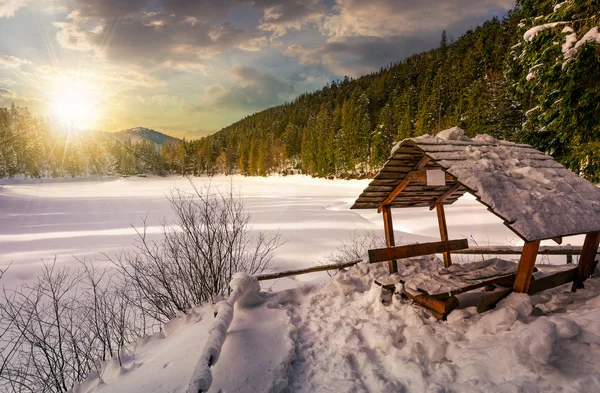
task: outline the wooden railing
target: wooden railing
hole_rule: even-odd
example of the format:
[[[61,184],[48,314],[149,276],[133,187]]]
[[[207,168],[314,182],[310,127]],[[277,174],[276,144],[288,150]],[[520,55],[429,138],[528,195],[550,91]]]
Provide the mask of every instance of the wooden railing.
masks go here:
[[[483,255],[521,255],[523,247],[517,246],[472,246],[467,249],[461,250],[451,251],[452,254]],[[540,246],[539,248],[538,255],[565,255],[567,264],[573,263],[573,256],[581,254],[582,246]]]
[[[319,265],[312,267],[258,275],[255,277],[260,281],[269,280],[298,275],[323,271],[338,270],[352,266],[363,261],[360,259],[338,264]],[[522,246],[471,246],[467,249],[449,251],[453,254],[478,255],[520,255],[522,252]],[[567,264],[573,263],[573,256],[581,254],[582,246],[540,246],[538,255],[565,255]]]
[[[291,276],[299,275],[323,271],[338,270],[352,266],[359,263],[363,261],[362,259],[359,259],[351,261],[337,264],[319,265],[313,267],[301,269],[284,271],[281,272],[264,274],[254,276],[260,281],[275,279]]]

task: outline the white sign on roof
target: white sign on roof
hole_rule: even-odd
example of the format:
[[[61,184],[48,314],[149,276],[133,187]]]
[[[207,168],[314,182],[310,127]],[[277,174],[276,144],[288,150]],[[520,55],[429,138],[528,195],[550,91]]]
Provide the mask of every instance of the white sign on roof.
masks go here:
[[[427,186],[443,186],[446,184],[445,181],[445,174],[442,170],[436,169],[434,170],[428,170],[426,171],[427,175]]]

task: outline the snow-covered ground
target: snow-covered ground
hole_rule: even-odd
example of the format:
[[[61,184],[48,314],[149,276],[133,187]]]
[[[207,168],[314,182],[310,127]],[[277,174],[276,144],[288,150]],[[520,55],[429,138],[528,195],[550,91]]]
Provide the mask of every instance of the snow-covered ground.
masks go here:
[[[248,307],[238,304],[218,361],[212,368],[212,383],[209,392],[410,392],[418,393],[474,392],[600,392],[600,278],[589,278],[584,289],[571,294],[569,284],[532,297],[513,293],[490,312],[478,314],[473,306],[451,312],[447,321],[438,321],[426,311],[395,295],[385,294],[371,283],[375,277],[386,274],[386,267],[361,263],[323,283],[302,285],[294,289],[258,294],[263,301]],[[169,323],[165,331],[140,342],[124,366],[120,368],[115,361],[106,365],[101,377],[93,374],[75,393],[115,392],[185,392],[194,376],[193,367],[199,359],[213,319],[211,307],[203,307]],[[429,259],[413,260],[424,270],[438,268]]]
[[[213,366],[211,392],[492,392],[600,392],[600,277],[587,280],[585,289],[572,294],[568,285],[531,297],[513,294],[492,311],[481,315],[468,306],[452,312],[446,321],[438,321],[421,308],[372,286],[373,278],[385,274],[385,266],[360,264],[330,278],[325,273],[278,280],[264,287],[257,305],[237,304],[218,362]],[[146,215],[153,236],[160,236],[160,220],[173,218],[165,195],[172,186],[188,187],[186,178],[138,178],[73,181],[5,181],[0,191],[0,264],[14,263],[3,280],[5,285],[13,285],[36,278],[40,259],[56,257],[61,264],[74,263],[73,256],[97,259],[96,263],[105,263],[100,253],[115,253],[130,246],[135,234],[129,224],[139,225]],[[240,187],[255,229],[281,232],[285,244],[275,253],[276,270],[313,266],[356,231],[369,230],[382,231],[381,217],[374,211],[352,211],[348,208],[369,181],[334,181],[296,176],[263,178],[221,177],[211,179],[213,185]],[[186,392],[191,381],[215,319],[212,305],[201,306],[168,323],[160,333],[140,340],[123,359],[105,364],[100,375],[93,375],[74,391],[78,393],[115,392]],[[480,245],[521,244],[512,232],[473,199],[466,196],[446,209],[450,238],[468,237]],[[393,211],[397,242],[439,240],[436,215],[427,209],[397,209]],[[421,272],[438,266],[426,259],[414,259]],[[570,244],[581,244],[581,237],[566,239]],[[195,178],[194,182],[207,182],[206,178]]]
[[[49,180],[0,180],[0,267],[13,263],[3,281],[6,286],[32,280],[38,275],[41,260],[56,258],[60,264],[76,264],[74,257],[92,259],[99,263],[106,263],[102,253],[113,255],[131,246],[135,235],[131,225],[141,226],[143,217],[147,217],[149,232],[158,239],[161,220],[174,218],[166,196],[173,187],[189,187],[188,179],[178,177],[155,178],[130,177],[67,181]],[[235,177],[193,178],[196,184],[211,182],[215,185],[226,188],[231,183],[242,195],[253,226],[257,230],[280,231],[284,245],[277,250],[274,261],[276,270],[282,270],[312,266],[322,261],[355,231],[373,230],[383,233],[381,216],[372,210],[348,210],[352,203],[366,186],[368,181],[315,179],[303,176],[257,178]],[[473,198],[466,196],[446,209],[450,238],[473,238],[479,245],[500,244],[520,244],[519,239]],[[394,209],[394,221],[397,243],[415,241],[439,240],[436,214],[426,209]],[[277,281],[275,289],[295,286],[295,280],[312,280],[329,277],[324,273]],[[570,239],[571,244],[579,244],[581,239]]]

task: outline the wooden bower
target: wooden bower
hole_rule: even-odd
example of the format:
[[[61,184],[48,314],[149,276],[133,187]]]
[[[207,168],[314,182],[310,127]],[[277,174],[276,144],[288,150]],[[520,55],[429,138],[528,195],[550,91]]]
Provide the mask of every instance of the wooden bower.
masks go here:
[[[531,229],[522,222],[532,222],[527,205],[522,208],[523,216],[521,220],[509,219],[506,211],[498,210],[489,193],[504,192],[506,198],[517,197],[510,194],[510,188],[501,189],[512,181],[509,169],[505,178],[495,176],[499,183],[487,190],[479,189],[490,182],[473,182],[471,177],[482,176],[488,181],[490,174],[476,170],[465,175],[464,167],[483,165],[490,161],[499,160],[499,168],[514,162],[518,163],[513,170],[527,166],[549,176],[558,173],[564,178],[568,178],[572,192],[559,194],[577,206],[593,206],[600,198],[600,189],[569,171],[550,157],[526,145],[493,140],[488,138],[460,141],[447,141],[433,136],[403,140],[395,149],[389,159],[354,203],[351,209],[376,209],[383,215],[386,245],[391,251],[395,246],[392,213],[392,208],[423,207],[436,210],[441,241],[448,242],[449,236],[444,207],[453,203],[466,193],[470,193],[492,213],[502,219],[505,225],[523,240],[524,244],[516,274],[510,278],[513,291],[527,293],[567,282],[574,281],[573,290],[583,287],[583,283],[592,273],[597,250],[600,242],[600,208],[591,208],[589,214],[581,214],[578,219],[565,214],[565,226],[556,230],[556,225],[548,225],[556,217],[546,217],[542,214],[535,215],[535,222],[540,222],[540,227]],[[586,234],[585,242],[577,268],[540,282],[532,282],[532,276],[541,240],[552,239],[560,244],[563,236]],[[542,208],[555,213],[556,200],[551,187],[541,184],[535,195],[541,195]],[[432,170],[443,171],[443,184],[428,185],[428,178]],[[443,252],[444,266],[452,265],[451,249]],[[397,271],[396,257],[388,256],[390,274]],[[425,299],[425,303],[434,304],[439,316],[444,314],[440,304]],[[476,163],[479,156],[485,156],[487,161],[483,164]],[[515,205],[523,202],[515,199]],[[552,227],[554,232],[545,229]]]

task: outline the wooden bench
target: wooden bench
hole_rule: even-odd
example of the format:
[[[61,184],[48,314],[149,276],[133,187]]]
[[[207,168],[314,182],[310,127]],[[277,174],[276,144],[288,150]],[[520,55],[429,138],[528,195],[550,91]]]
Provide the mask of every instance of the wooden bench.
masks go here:
[[[369,263],[378,263],[387,261],[414,257],[467,249],[468,245],[467,239],[461,239],[457,240],[453,240],[423,243],[368,250]],[[407,297],[431,310],[434,316],[441,319],[458,306],[458,301],[455,296],[448,296],[444,299],[440,299],[430,296],[426,293],[418,294],[412,294],[407,292],[403,295]],[[386,278],[374,280],[376,284],[393,291],[395,284],[401,281],[392,277],[386,277]]]
[[[494,285],[506,285],[511,287],[515,279],[517,270],[517,263],[496,258],[486,260],[459,265],[452,265],[450,268],[432,272],[426,272],[406,275],[396,274],[376,279],[375,283],[385,289],[395,293],[397,283],[404,285],[401,295],[411,299],[430,310],[437,318],[441,319],[460,305],[456,296],[466,292]]]

